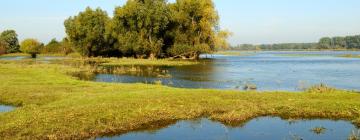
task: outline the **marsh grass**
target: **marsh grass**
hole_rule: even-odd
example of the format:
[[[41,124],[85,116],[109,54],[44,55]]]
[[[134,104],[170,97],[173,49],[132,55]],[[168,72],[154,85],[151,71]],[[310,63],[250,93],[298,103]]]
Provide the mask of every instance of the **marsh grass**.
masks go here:
[[[311,93],[331,93],[336,92],[336,89],[328,86],[325,84],[318,84],[320,85],[316,85],[312,86],[305,90],[308,92]]]
[[[319,126],[321,127],[316,127],[310,130],[312,131],[312,132],[318,135],[324,134],[325,133],[327,129],[325,127]]]
[[[321,94],[310,92],[274,92],[238,91],[203,89],[185,89],[173,88],[160,85],[99,83],[87,81],[81,81],[67,74],[72,72],[81,71],[80,68],[68,65],[54,64],[31,63],[0,61],[0,103],[17,106],[18,108],[10,112],[0,114],[0,137],[4,139],[85,139],[108,135],[119,134],[137,130],[162,127],[180,120],[194,119],[203,117],[229,125],[234,125],[242,124],[251,119],[262,116],[278,116],[285,119],[312,118],[342,119],[351,121],[360,127],[360,94],[348,91],[331,90],[331,94]],[[320,90],[324,93],[329,90]]]
[[[346,55],[341,55],[338,57],[351,58],[360,58],[360,55],[348,54],[344,54]]]
[[[348,138],[348,140],[360,140],[360,130],[356,131],[355,130],[353,131],[352,132]]]

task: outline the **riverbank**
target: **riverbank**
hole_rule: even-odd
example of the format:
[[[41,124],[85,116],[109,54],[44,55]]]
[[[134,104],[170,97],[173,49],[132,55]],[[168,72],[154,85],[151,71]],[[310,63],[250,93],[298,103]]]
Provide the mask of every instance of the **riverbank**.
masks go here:
[[[184,120],[205,117],[231,125],[237,125],[259,116],[279,116],[285,118],[318,118],[341,119],[350,120],[360,127],[360,94],[352,92],[333,90],[312,93],[308,92],[248,92],[216,90],[171,88],[159,85],[133,84],[121,84],[99,83],[78,80],[68,74],[79,69],[68,66],[53,64],[30,64],[14,62],[10,63],[1,63],[0,68],[2,83],[0,87],[0,103],[19,107],[13,111],[0,114],[0,137],[7,139],[86,139],[105,135],[125,133],[130,131],[149,128],[156,128],[173,123],[178,120]]]

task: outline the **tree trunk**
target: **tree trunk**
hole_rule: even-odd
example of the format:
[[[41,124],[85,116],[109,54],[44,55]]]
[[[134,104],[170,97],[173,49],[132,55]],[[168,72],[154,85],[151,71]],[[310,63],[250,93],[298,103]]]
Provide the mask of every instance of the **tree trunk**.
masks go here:
[[[33,58],[36,58],[37,56],[37,54],[31,54],[32,59]]]
[[[190,59],[195,60],[199,60],[200,58],[200,54],[196,52],[192,54],[190,58]]]
[[[156,59],[156,55],[154,53],[150,53],[149,59],[153,60]]]

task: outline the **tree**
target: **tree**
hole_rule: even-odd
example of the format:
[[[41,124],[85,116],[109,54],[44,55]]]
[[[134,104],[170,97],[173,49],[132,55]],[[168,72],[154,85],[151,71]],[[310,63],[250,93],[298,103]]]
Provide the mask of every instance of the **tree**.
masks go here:
[[[215,45],[216,49],[219,49],[224,50],[228,49],[230,45],[227,40],[231,35],[232,37],[232,33],[231,32],[227,30],[222,30],[224,31],[220,31],[216,33],[215,40]]]
[[[0,40],[2,40],[7,44],[6,47],[6,51],[7,53],[11,53],[18,52],[19,50],[19,44],[17,36],[18,36],[14,30],[6,30],[2,32],[0,36]]]
[[[0,41],[0,55],[1,55],[6,53],[6,49],[7,47],[8,49],[7,44],[5,41],[1,40]]]
[[[118,42],[116,46],[123,54],[127,55],[136,53],[137,57],[148,57],[152,59],[157,57],[161,54],[164,43],[164,38],[170,18],[170,11],[165,0],[130,0],[132,1],[127,1],[126,5],[122,7],[116,7],[114,15],[113,22],[114,38],[116,38]]]
[[[22,52],[26,53],[31,54],[32,58],[36,58],[37,54],[39,54],[42,46],[44,45],[37,40],[35,39],[25,39],[25,40],[21,42],[20,49]]]
[[[333,37],[332,40],[332,45],[333,47],[331,48],[346,48],[346,44],[347,46],[346,42],[345,37]]]
[[[66,55],[67,55],[72,52],[73,52],[72,46],[73,46],[70,41],[66,38],[63,38],[62,42],[61,43],[61,50],[62,48],[61,52]]]
[[[178,50],[182,50],[187,49],[186,53],[182,54],[171,54],[174,55],[182,55],[194,59],[198,59],[201,53],[209,53],[215,50],[215,40],[216,36],[215,31],[217,30],[219,18],[214,6],[212,0],[177,0],[175,4],[171,5],[174,28],[172,32],[174,43],[173,47],[169,49],[169,52],[183,52]]]
[[[55,38],[53,39],[46,45],[45,46],[42,50],[41,52],[44,53],[60,53],[62,51],[61,48],[62,46],[60,42],[58,42]]]
[[[106,12],[98,8],[95,10],[90,9],[92,8],[87,7],[85,11],[80,13],[76,16],[68,18],[64,23],[67,35],[70,42],[74,45],[75,49],[83,55],[88,57],[95,56],[103,55],[111,47],[107,43],[105,36],[106,25],[110,20]]]
[[[324,37],[320,39],[319,44],[319,49],[330,49],[331,48],[332,40],[332,39],[328,37]]]

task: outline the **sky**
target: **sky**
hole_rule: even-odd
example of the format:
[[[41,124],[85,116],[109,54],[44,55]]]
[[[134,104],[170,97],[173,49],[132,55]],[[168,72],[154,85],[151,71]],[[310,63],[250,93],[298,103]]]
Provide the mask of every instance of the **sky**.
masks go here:
[[[240,44],[257,44],[282,43],[317,42],[321,37],[330,36],[343,36],[360,34],[360,0],[214,0],[215,5],[220,17],[220,25],[221,29],[227,29],[233,32],[233,36],[229,38],[229,42],[233,45]],[[99,7],[107,11],[109,15],[112,15],[114,8],[124,4],[127,0],[0,0],[0,31],[8,29],[14,29],[18,34],[20,40],[27,38],[36,38],[41,41],[46,43],[53,38],[60,40],[66,36],[63,23],[69,16],[73,16],[84,10],[88,6],[94,8]]]

